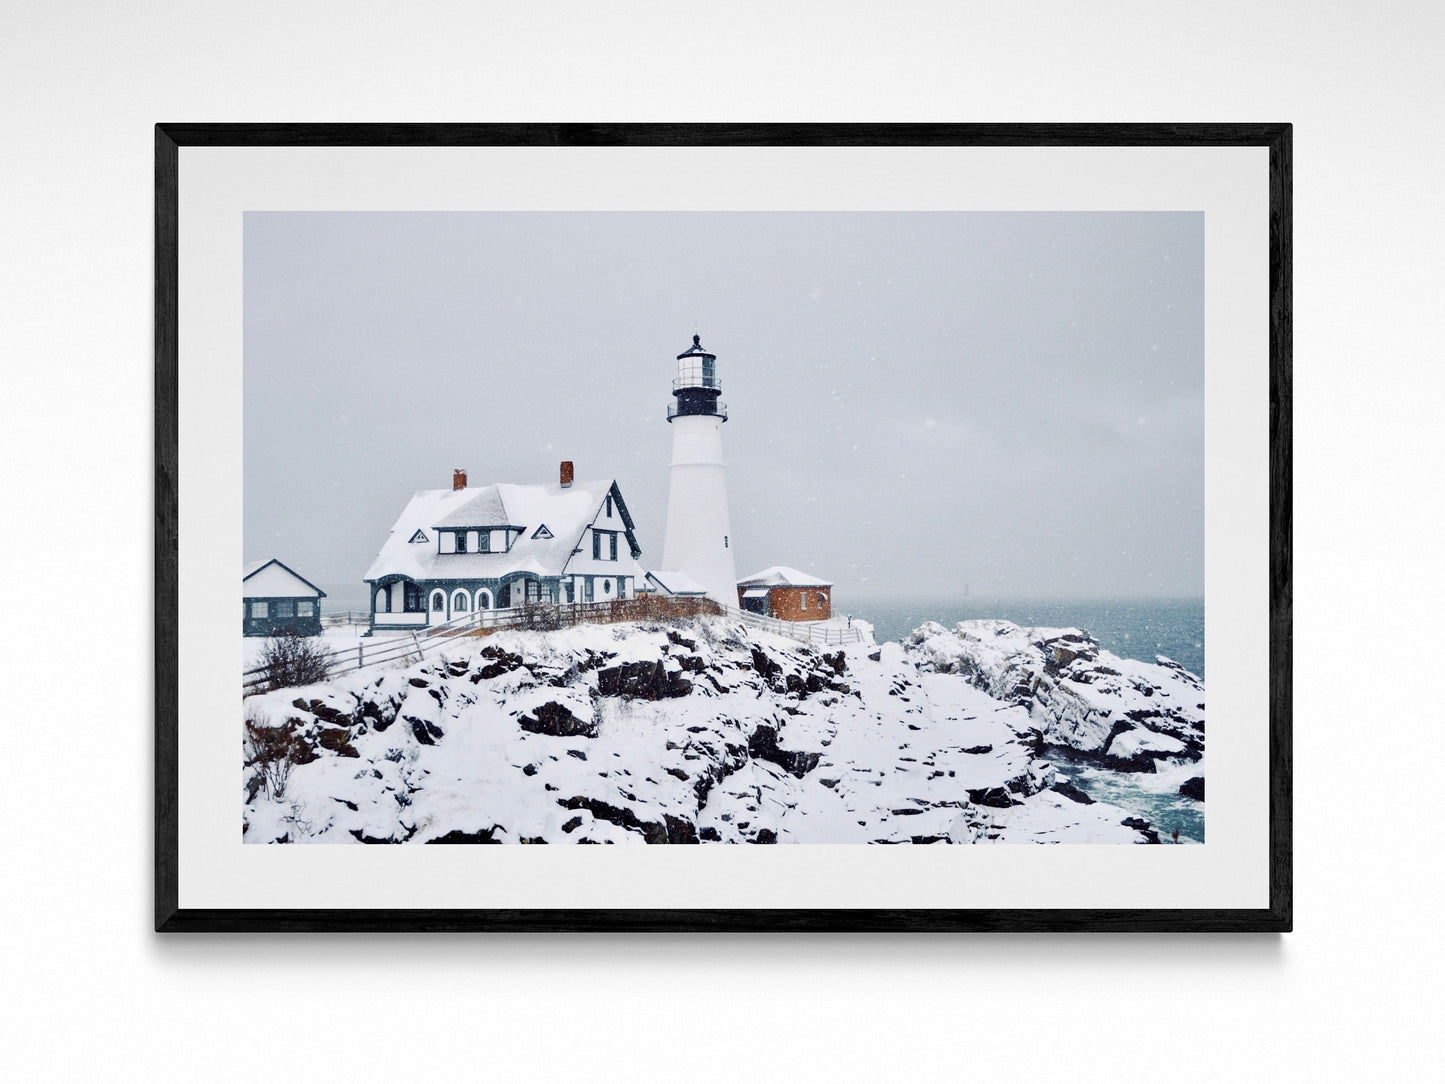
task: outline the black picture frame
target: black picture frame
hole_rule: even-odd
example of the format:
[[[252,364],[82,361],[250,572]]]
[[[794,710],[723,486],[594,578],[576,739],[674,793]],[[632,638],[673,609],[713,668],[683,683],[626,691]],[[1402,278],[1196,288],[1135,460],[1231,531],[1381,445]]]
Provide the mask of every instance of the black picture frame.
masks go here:
[[[1291,411],[1292,127],[1286,123],[1094,124],[218,124],[164,123],[155,126],[155,831],[154,848],[155,930],[164,932],[709,931],[1288,932],[1292,927],[1292,636],[1291,553],[1292,501]],[[1256,909],[719,909],[715,910],[222,909],[179,907],[178,619],[179,615],[178,399],[179,153],[181,147],[252,146],[295,147],[600,146],[704,146],[1268,147],[1269,194],[1269,584],[1268,907]]]

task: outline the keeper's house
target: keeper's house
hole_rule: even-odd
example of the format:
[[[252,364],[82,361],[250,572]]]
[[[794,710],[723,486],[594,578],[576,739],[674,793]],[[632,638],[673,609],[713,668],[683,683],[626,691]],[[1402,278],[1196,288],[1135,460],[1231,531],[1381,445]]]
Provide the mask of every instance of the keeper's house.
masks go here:
[[[739,605],[743,610],[789,621],[821,621],[831,617],[831,583],[786,566],[774,566],[739,581],[737,585]]]
[[[632,520],[615,480],[574,481],[571,461],[561,463],[558,483],[534,485],[495,484],[471,488],[464,471],[455,471],[451,490],[420,491],[411,498],[364,578],[371,588],[371,626],[374,630],[409,629],[438,624],[475,611],[518,607],[530,604],[600,602],[633,597],[644,575]]]
[[[283,632],[294,632],[301,635],[313,636],[321,634],[320,599],[326,597],[325,593],[276,559],[272,558],[250,563],[243,568],[243,636],[269,636]]]

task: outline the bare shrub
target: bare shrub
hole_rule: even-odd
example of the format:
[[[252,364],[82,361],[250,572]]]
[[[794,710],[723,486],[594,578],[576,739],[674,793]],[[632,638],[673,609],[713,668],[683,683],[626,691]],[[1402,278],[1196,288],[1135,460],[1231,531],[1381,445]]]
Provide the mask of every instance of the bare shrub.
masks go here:
[[[557,607],[545,604],[528,604],[520,609],[517,627],[539,631],[555,631],[570,623],[565,621],[562,613]]]
[[[244,723],[245,731],[243,742],[244,766],[251,770],[246,782],[246,802],[253,801],[263,789],[269,799],[276,800],[284,795],[293,763],[293,742],[290,726],[270,726],[252,709],[247,711]]]
[[[282,630],[270,638],[262,650],[259,660],[259,666],[265,669],[263,675],[265,690],[271,691],[326,681],[329,669],[329,654],[321,638],[303,636],[293,630]]]

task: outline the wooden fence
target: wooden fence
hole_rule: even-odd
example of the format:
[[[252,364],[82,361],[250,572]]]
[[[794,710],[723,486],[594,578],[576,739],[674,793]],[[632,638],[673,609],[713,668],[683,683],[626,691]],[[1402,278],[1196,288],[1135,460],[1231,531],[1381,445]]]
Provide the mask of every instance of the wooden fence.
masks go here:
[[[721,605],[707,598],[648,595],[627,599],[575,604],[541,604],[505,609],[476,611],[406,634],[361,640],[353,647],[336,648],[325,653],[323,662],[329,679],[372,666],[419,661],[457,637],[487,635],[500,629],[553,630],[584,624],[661,621],[702,616],[727,616],[747,625],[809,644],[832,645],[861,642],[861,630],[822,623],[788,622]],[[273,668],[263,665],[245,671],[242,676],[243,695],[264,691],[273,685]],[[355,623],[349,620],[334,624]]]
[[[501,629],[554,630],[586,623],[611,623],[668,620],[708,615],[723,616],[725,608],[708,599],[641,596],[637,598],[565,605],[539,604],[507,609],[475,611],[407,634],[360,640],[356,645],[325,651],[324,664],[329,679],[368,667],[397,662],[419,661],[432,651],[461,636],[487,635]],[[273,685],[273,668],[263,664],[245,671],[242,676],[243,695],[263,691]],[[337,620],[336,625],[352,622]]]

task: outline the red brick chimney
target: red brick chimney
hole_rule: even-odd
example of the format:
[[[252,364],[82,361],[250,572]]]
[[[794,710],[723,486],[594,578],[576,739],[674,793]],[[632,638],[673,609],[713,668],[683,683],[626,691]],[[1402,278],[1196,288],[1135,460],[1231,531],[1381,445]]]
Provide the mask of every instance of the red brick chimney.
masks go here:
[[[467,475],[465,469],[454,469],[453,480],[453,491],[461,490],[467,487]]]
[[[569,487],[573,484],[574,478],[574,465],[572,461],[562,461],[560,465],[560,484],[563,489]]]

